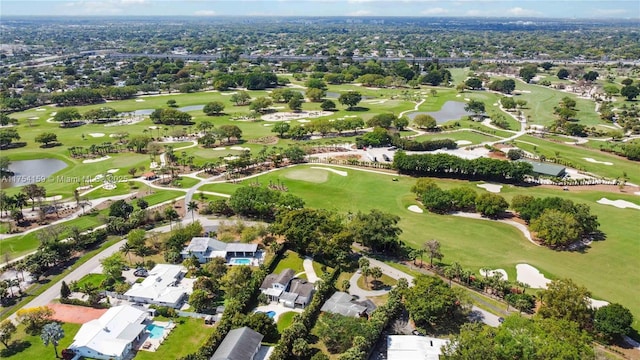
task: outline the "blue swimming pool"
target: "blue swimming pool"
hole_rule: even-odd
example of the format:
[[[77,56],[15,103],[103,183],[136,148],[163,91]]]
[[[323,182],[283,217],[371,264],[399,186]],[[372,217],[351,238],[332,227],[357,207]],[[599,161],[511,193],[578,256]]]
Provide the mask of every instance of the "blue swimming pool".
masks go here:
[[[230,265],[251,265],[251,259],[247,258],[231,258],[229,262]]]
[[[159,326],[154,324],[151,324],[147,325],[146,329],[150,334],[150,338],[154,339],[159,338],[161,338],[164,332],[165,328],[166,327]]]
[[[274,311],[267,311],[266,314],[268,316],[271,318],[274,318],[276,314],[276,312]]]

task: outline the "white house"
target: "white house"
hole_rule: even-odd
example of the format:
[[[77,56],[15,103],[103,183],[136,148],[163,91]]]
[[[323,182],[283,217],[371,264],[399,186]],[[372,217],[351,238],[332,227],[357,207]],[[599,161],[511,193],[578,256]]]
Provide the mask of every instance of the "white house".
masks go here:
[[[237,266],[237,264],[229,261],[234,258],[256,258],[256,254],[258,251],[258,244],[230,243],[226,243],[210,237],[194,237],[189,244],[181,252],[183,259],[195,256],[200,263],[205,263],[216,257],[224,258],[232,264]]]
[[[284,269],[278,274],[273,273],[266,276],[263,282],[260,287],[261,292],[265,294],[269,297],[271,301],[278,301],[279,298],[287,288],[290,282],[294,278],[295,272],[291,269]]]
[[[83,357],[95,359],[110,359],[119,360],[128,358],[133,347],[133,343],[141,339],[146,327],[145,323],[148,313],[130,306],[119,306],[111,308],[98,319],[92,320],[82,325],[68,349],[72,350],[75,354]]]
[[[159,264],[149,271],[149,276],[140,283],[133,284],[131,288],[123,294],[130,301],[179,308],[183,300],[192,293],[192,282],[181,281],[187,270],[182,265]]]
[[[423,336],[409,335],[392,335],[387,337],[387,360],[404,360],[409,359],[432,360],[438,360],[442,354],[442,347],[448,344],[449,340]]]

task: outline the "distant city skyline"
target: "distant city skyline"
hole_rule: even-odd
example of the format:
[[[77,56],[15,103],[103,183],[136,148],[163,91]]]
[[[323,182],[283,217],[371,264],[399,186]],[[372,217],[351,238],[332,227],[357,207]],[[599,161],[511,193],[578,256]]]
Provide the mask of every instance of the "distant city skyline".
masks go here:
[[[590,1],[573,0],[549,1],[522,0],[518,1],[504,0],[500,1],[490,0],[314,0],[186,0],[179,1],[161,0],[1,0],[0,5],[0,15],[5,16],[194,16],[204,17],[227,16],[328,16],[371,17],[390,16],[434,17],[489,17],[593,19],[640,19],[640,0]]]

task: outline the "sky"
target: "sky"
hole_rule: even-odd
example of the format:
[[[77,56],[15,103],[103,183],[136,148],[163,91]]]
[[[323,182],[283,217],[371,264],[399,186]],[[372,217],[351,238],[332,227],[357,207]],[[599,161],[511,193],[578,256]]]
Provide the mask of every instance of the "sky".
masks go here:
[[[557,1],[521,0],[389,0],[179,0],[0,0],[0,16],[21,15],[52,16],[189,16],[211,17],[220,16],[409,16],[436,17],[529,17],[558,18],[640,19],[640,0],[561,0]]]

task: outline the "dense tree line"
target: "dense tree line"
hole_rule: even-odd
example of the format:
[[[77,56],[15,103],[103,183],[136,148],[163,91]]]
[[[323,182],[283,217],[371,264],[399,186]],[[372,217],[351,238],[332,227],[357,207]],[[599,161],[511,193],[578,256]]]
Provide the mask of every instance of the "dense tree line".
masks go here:
[[[261,187],[253,186],[241,187],[233,194],[229,200],[229,207],[238,215],[266,220],[274,220],[280,210],[294,210],[304,208],[304,201],[297,196],[279,191]]]
[[[404,151],[398,151],[394,157],[393,166],[401,173],[415,175],[426,175],[459,178],[466,179],[495,181],[502,182],[517,183],[522,181],[524,177],[532,172],[532,165],[525,162],[512,162],[495,159],[485,158],[480,158],[469,160],[446,154],[407,155]]]
[[[391,143],[400,149],[408,151],[431,151],[441,149],[457,149],[457,144],[454,140],[450,139],[440,139],[420,141],[404,138],[397,136],[391,136]]]
[[[599,225],[596,215],[591,214],[590,208],[587,204],[575,203],[570,200],[557,197],[533,198],[535,197],[524,195],[518,195],[513,198],[511,206],[519,215],[524,220],[530,224],[532,230],[536,231],[537,236],[544,244],[554,248],[567,246],[577,241],[587,237],[592,236],[597,232]]]
[[[167,108],[162,109],[157,109],[150,115],[150,119],[152,120],[154,124],[173,125],[189,125],[193,124],[191,115],[187,113],[175,109]]]

